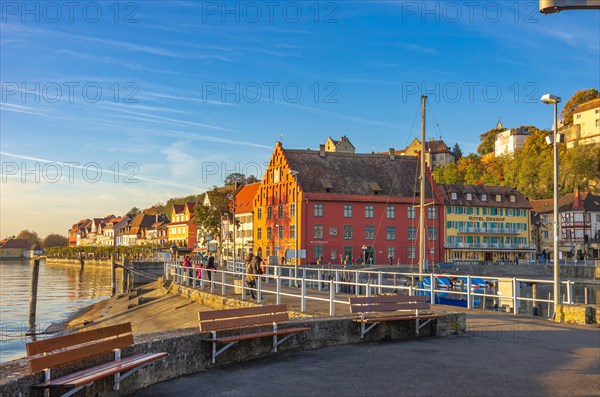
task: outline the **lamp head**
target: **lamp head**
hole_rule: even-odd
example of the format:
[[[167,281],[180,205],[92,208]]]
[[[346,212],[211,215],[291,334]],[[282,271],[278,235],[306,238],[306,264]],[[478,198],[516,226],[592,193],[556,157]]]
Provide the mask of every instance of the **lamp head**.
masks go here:
[[[561,102],[561,98],[557,96],[550,94],[546,94],[542,96],[541,101],[542,102],[546,104],[556,104]]]

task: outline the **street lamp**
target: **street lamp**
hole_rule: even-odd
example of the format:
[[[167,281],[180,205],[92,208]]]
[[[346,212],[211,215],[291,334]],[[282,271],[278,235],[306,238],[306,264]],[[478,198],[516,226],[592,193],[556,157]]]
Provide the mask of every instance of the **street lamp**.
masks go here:
[[[235,196],[231,194],[227,196],[228,199],[232,201],[232,205],[233,223],[233,265],[235,269],[236,257],[236,228],[235,209],[236,205],[235,200]]]
[[[366,254],[367,246],[365,245],[362,246],[363,256],[362,265],[364,266],[366,262]]]
[[[294,235],[295,241],[295,260],[294,264],[295,282],[296,288],[298,285],[297,278],[298,280],[298,239],[299,235],[298,224],[298,217],[299,213],[298,198],[299,191],[298,178],[299,172],[294,170],[289,170],[289,175],[293,175],[295,180],[295,237]]]
[[[560,138],[558,132],[558,103],[561,102],[561,98],[551,94],[542,95],[541,101],[546,104],[550,104],[554,105],[554,124],[552,137],[546,137],[546,142],[553,145],[554,182],[553,202],[554,206],[553,212],[554,230],[553,255],[554,275],[554,311],[553,318],[556,318],[560,295],[559,253],[559,245],[558,247],[559,237],[558,210],[559,195],[558,184],[559,170],[558,145]]]

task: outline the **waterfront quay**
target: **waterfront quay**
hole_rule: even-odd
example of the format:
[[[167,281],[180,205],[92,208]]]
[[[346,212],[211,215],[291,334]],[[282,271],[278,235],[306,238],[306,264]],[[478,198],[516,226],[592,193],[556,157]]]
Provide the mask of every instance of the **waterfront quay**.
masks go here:
[[[509,314],[462,309],[466,313],[467,325],[465,334],[444,337],[347,345],[314,350],[291,352],[268,358],[207,371],[157,384],[133,394],[136,397],[152,397],[178,395],[203,396],[209,391],[211,396],[387,396],[600,396],[600,329],[596,326],[583,326],[559,324],[543,320],[513,316]]]

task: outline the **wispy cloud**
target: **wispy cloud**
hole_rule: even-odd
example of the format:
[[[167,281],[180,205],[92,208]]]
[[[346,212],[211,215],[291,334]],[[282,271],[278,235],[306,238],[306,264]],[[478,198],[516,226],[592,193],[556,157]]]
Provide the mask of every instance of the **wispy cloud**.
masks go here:
[[[29,114],[39,116],[47,116],[47,114],[39,111],[37,109],[21,105],[19,105],[3,102],[4,103],[0,103],[0,110],[5,111],[12,112]]]

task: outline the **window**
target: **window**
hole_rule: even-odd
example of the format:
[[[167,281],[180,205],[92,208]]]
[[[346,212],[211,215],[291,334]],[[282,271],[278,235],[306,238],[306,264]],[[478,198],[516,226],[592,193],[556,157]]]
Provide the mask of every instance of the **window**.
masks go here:
[[[394,219],[395,217],[395,207],[391,205],[388,205],[386,208],[386,217],[389,219]]]
[[[549,233],[548,231],[544,231],[544,239],[547,240],[549,239]]]
[[[344,233],[343,238],[346,239],[352,239],[353,237],[353,226],[351,225],[344,225]]]
[[[337,258],[337,250],[335,249],[330,249],[330,260],[331,260],[335,261]]]
[[[323,237],[323,225],[314,225],[314,238],[317,239],[322,239]]]
[[[483,200],[484,202],[487,201],[487,196],[486,194],[482,194],[480,198],[482,202]]]
[[[280,240],[283,239],[284,234],[283,231],[284,233],[283,227],[279,226],[278,229],[278,237]]]
[[[457,198],[457,193],[453,192],[451,194],[451,198],[452,200],[456,200]]]
[[[389,240],[395,240],[396,238],[396,228],[393,226],[387,226],[386,229],[386,239]]]
[[[352,216],[352,205],[350,204],[345,204],[344,207],[344,217],[347,218],[351,218]]]
[[[295,225],[291,225],[290,228],[290,238],[296,238],[296,236]]]
[[[257,238],[258,240],[262,240],[262,229],[263,228],[259,227],[257,229]]]
[[[332,236],[337,236],[338,234],[338,228],[336,227],[329,227],[329,235]]]
[[[387,247],[387,256],[388,260],[390,258],[393,260],[395,257],[395,247]]]
[[[314,246],[313,251],[313,256],[315,260],[318,260],[322,255],[323,257],[323,246]]]
[[[412,246],[409,246],[407,252],[408,259],[415,259],[416,257],[416,247]]]
[[[314,206],[314,215],[315,217],[319,217],[323,216],[323,204],[317,203],[315,203]]]
[[[416,227],[414,226],[409,226],[407,229],[407,239],[410,240],[416,240]]]
[[[512,203],[516,202],[516,198],[515,195],[510,195],[510,202],[512,202]]]
[[[495,200],[496,202],[500,202],[501,200],[501,196],[500,194],[496,194],[495,196]]]
[[[290,204],[290,216],[296,216],[296,204],[294,203],[295,204]]]
[[[428,207],[428,219],[432,220],[436,219],[436,208],[434,207]]]
[[[365,205],[365,217],[368,218],[373,218],[374,216],[374,209],[373,205]]]
[[[407,207],[407,218],[410,219],[415,219],[416,215],[415,207],[411,206]]]
[[[437,240],[437,232],[436,227],[428,227],[428,240],[432,241],[433,240]]]
[[[365,226],[365,239],[368,240],[373,240],[374,238],[374,226]]]
[[[268,207],[267,208],[267,219],[271,219],[272,217],[272,207],[270,206]]]
[[[281,205],[278,205],[278,218],[283,218],[283,205],[279,204]]]
[[[468,201],[472,200],[472,194],[470,193],[466,193],[466,200],[470,200]]]

